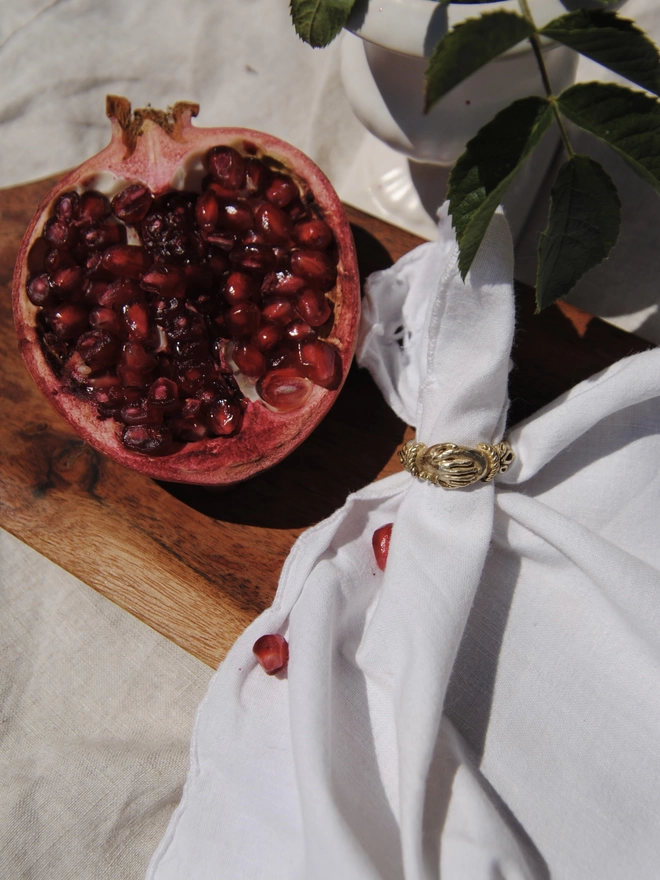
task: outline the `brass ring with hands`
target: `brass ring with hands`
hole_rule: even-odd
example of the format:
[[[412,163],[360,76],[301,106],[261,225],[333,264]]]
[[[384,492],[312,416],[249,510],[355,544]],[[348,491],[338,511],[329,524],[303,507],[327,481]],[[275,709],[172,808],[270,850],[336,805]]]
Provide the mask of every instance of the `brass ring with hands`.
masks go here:
[[[436,444],[429,447],[418,441],[410,441],[398,452],[403,468],[416,477],[447,489],[464,488],[479,481],[490,482],[500,473],[505,473],[515,458],[515,454],[508,443],[504,441],[494,445],[481,443],[475,448],[449,443]]]

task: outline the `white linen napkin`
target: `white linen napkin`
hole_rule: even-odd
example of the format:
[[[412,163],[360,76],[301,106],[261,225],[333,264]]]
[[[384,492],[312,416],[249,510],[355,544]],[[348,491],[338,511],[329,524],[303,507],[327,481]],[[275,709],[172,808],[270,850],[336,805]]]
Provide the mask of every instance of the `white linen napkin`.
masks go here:
[[[147,872],[149,880],[265,878],[375,880],[514,878],[651,878],[660,862],[660,758],[656,744],[660,720],[660,543],[654,538],[659,489],[660,351],[632,357],[582,385],[511,433],[516,463],[494,483],[449,492],[401,472],[351,495],[345,506],[299,539],[285,564],[275,602],[240,637],[217,672],[198,711],[184,796]],[[465,285],[457,275],[454,237],[444,211],[439,244],[424,245],[369,281],[360,354],[396,413],[416,425],[418,439],[428,444],[450,441],[469,445],[503,438],[508,367],[514,321],[511,241],[504,217],[496,213]],[[283,633],[291,646],[288,673],[268,678],[252,656],[254,640],[268,632]],[[373,531],[387,522],[394,522],[387,568],[381,574],[370,547]]]

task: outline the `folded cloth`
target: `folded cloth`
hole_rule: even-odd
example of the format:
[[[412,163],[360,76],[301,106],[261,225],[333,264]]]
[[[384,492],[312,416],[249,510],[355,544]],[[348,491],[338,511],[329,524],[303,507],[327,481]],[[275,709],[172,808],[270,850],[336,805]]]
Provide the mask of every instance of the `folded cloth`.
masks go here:
[[[654,740],[660,721],[660,543],[654,538],[659,482],[660,351],[632,357],[582,385],[510,434],[517,458],[497,480],[450,492],[403,472],[357,491],[332,517],[302,535],[285,563],[275,601],[240,637],[217,672],[197,715],[184,796],[148,869],[149,880],[290,878],[294,880],[407,880],[505,878],[613,878],[654,876],[660,859],[660,760]],[[417,439],[429,445],[449,441],[469,446],[502,440],[507,402],[507,379],[514,322],[511,240],[503,214],[497,213],[464,285],[457,272],[455,244],[445,210],[438,243],[426,244],[369,281],[359,354],[395,411],[416,426]],[[288,673],[268,678],[252,656],[252,645],[260,635],[281,632],[291,645]],[[394,523],[385,572],[378,569],[370,543],[374,529]]]

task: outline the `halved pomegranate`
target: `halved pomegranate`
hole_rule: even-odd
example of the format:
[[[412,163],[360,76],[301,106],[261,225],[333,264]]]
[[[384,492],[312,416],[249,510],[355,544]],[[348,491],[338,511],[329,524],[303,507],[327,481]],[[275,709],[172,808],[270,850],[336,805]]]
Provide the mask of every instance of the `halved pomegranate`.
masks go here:
[[[359,317],[359,281],[351,231],[337,195],[319,168],[296,148],[268,134],[240,128],[195,128],[191,123],[198,105],[180,102],[166,112],[149,108],[133,111],[125,98],[108,96],[106,111],[113,127],[110,145],[64,178],[41,203],[21,244],[14,277],[13,308],[20,349],[32,377],[57,411],[94,447],[133,469],[162,480],[217,485],[239,482],[280,461],[306,438],[334,402],[352,360]]]

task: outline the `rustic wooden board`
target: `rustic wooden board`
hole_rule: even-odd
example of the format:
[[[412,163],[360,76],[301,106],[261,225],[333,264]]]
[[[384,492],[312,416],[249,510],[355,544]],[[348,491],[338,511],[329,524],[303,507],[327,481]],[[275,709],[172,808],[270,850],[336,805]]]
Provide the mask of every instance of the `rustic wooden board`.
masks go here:
[[[367,373],[354,367],[333,410],[306,442],[280,465],[240,486],[218,491],[189,486],[161,484],[119,466],[82,443],[45,401],[28,376],[18,353],[11,314],[11,276],[20,239],[37,204],[54,181],[47,179],[0,192],[0,525],[207,664],[216,666],[242,629],[272,601],[282,564],[293,542],[305,528],[329,515],[342,504],[348,493],[399,469],[396,451],[413,433],[389,411]],[[527,415],[575,383],[625,355],[649,347],[644,341],[569,309],[550,309],[539,317],[534,316],[531,290],[518,290],[519,324],[511,386],[511,422]],[[348,207],[356,239],[362,275],[383,268],[421,242],[416,236]]]

